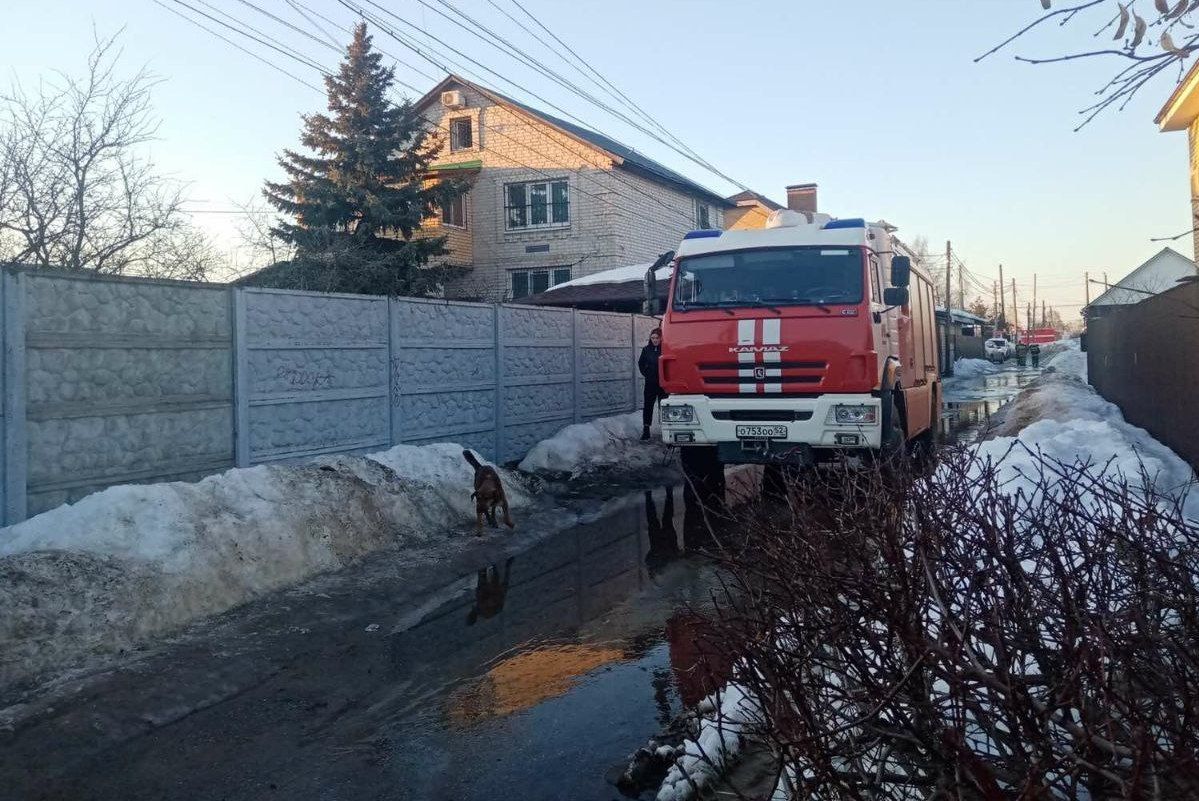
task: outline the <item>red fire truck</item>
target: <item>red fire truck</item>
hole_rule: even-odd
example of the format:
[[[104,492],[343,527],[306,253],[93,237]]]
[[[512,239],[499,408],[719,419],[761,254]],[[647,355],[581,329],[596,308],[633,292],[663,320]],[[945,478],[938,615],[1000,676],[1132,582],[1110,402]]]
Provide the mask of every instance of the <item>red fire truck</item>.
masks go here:
[[[690,448],[714,447],[720,462],[812,464],[839,452],[897,453],[920,438],[931,444],[938,425],[941,393],[931,279],[902,252],[892,226],[858,219],[838,219],[783,210],[774,214],[766,229],[730,231],[704,230],[687,233],[676,254],[668,303],[662,325],[661,385],[671,396],[661,403],[662,436],[667,443]]]

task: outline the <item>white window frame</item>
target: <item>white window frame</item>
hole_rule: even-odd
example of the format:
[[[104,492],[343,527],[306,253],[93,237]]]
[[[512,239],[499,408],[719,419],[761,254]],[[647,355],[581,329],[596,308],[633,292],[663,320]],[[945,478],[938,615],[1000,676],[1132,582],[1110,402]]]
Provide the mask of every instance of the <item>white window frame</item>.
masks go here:
[[[503,188],[502,209],[505,231],[516,232],[528,230],[557,229],[568,228],[571,224],[571,207],[569,178],[564,177],[548,179],[505,183]],[[509,205],[509,197],[510,187],[523,186],[525,196],[524,209],[525,225],[514,225],[510,211],[513,207]],[[536,186],[544,186],[546,194],[546,213],[547,221],[543,223],[532,223],[532,188]],[[554,219],[553,187],[557,184],[564,184],[566,201],[566,218],[563,222]]]
[[[695,205],[695,214],[696,226],[699,230],[712,228],[712,209],[708,204],[696,198]],[[707,216],[708,219],[706,223],[702,220],[702,216]]]

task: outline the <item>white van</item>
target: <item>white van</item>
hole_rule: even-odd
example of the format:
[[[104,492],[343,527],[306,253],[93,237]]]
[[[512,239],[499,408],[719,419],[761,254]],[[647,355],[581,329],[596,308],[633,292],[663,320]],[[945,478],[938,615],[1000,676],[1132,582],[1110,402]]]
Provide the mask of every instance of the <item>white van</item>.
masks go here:
[[[1004,361],[1012,355],[1012,346],[1010,342],[1003,338],[993,338],[987,340],[984,344],[984,353],[987,359],[996,363]]]

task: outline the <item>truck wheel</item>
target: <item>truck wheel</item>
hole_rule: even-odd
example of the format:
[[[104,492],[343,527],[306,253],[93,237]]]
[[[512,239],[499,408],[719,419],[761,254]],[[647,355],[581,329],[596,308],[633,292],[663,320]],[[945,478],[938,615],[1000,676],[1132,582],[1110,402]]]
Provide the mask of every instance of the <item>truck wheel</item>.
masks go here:
[[[882,400],[882,425],[880,455],[882,462],[886,465],[897,467],[905,461],[907,453],[906,439],[902,416],[897,402],[895,390],[890,390],[883,393]]]

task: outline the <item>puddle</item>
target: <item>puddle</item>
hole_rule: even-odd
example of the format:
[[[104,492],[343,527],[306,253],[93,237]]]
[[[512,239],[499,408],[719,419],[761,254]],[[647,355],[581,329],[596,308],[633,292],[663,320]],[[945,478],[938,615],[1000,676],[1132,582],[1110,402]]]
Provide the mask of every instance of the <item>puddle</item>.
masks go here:
[[[714,690],[721,682],[701,668],[696,617],[687,609],[705,606],[717,580],[707,561],[695,553],[710,543],[701,508],[682,486],[671,486],[641,493],[593,523],[579,526],[445,588],[435,603],[391,627],[390,673],[405,684],[403,695],[356,724],[367,737],[339,745],[352,752],[380,743],[388,776],[415,798],[467,800],[495,798],[496,788],[519,788],[521,798],[611,799],[620,795],[604,776],[682,710]],[[758,472],[741,469],[726,474],[730,500],[756,493]],[[352,775],[326,776],[326,780],[367,790]]]
[[[968,378],[952,378],[946,380],[941,420],[941,433],[944,441],[958,443],[974,441],[986,432],[993,416],[1025,387],[1041,374],[1041,369],[1005,364],[996,372]]]

